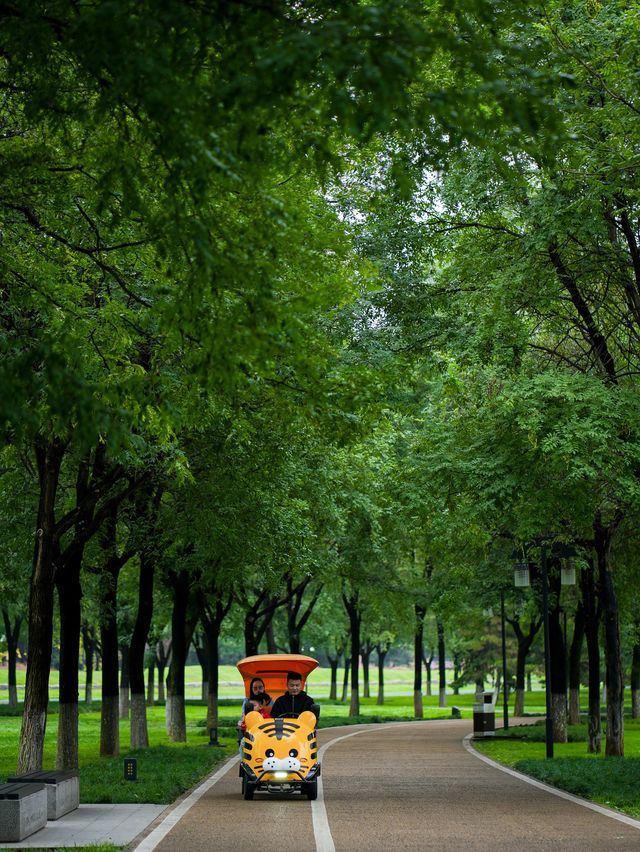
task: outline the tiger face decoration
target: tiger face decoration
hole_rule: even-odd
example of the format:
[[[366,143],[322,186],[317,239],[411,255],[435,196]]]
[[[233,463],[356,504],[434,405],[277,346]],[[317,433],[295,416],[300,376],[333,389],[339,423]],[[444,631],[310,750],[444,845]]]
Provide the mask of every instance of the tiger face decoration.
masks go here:
[[[317,761],[316,716],[310,711],[303,712],[298,718],[274,718],[264,719],[260,713],[253,711],[245,716],[246,730],[244,737],[242,759],[243,763],[255,782],[302,782],[315,776],[319,769]]]

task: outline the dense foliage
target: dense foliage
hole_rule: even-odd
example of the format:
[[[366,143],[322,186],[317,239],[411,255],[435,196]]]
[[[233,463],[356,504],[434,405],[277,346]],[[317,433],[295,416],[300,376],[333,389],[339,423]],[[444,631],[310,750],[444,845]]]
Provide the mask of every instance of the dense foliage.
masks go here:
[[[247,651],[320,645],[335,672],[339,656],[351,660],[351,711],[358,715],[358,659],[384,658],[393,642],[412,645],[420,696],[422,660],[438,651],[443,679],[446,634],[458,684],[482,681],[497,665],[491,609],[503,594],[518,646],[518,685],[539,625],[539,588],[527,600],[510,589],[510,551],[549,541],[556,659],[567,656],[559,625],[561,602],[573,617],[579,683],[583,631],[587,632],[594,750],[599,736],[598,624],[603,623],[607,692],[607,753],[622,755],[624,665],[633,653],[632,688],[640,690],[634,547],[639,498],[640,237],[636,190],[638,10],[620,2],[495,3],[485,0],[312,3],[103,1],[87,4],[16,1],[0,9],[0,211],[0,484],[1,578],[5,640],[14,666],[21,621],[29,615],[28,668],[19,767],[36,768],[42,759],[52,647],[59,647],[61,672],[58,763],[77,763],[77,669],[82,631],[85,654],[103,657],[101,752],[118,754],[118,694],[132,685],[132,743],[146,745],[144,655],[167,685],[167,727],[172,739],[184,739],[184,658],[193,640],[208,682],[208,726],[216,728],[218,643],[231,637]],[[560,601],[558,543],[578,549],[581,590]],[[556,694],[566,691],[565,667],[551,673]],[[30,573],[30,601],[20,596]]]

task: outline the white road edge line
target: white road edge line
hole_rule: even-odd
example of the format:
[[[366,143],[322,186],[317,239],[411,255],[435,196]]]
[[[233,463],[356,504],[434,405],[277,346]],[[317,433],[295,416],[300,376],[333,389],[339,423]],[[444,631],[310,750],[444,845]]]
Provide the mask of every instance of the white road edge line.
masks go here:
[[[224,763],[217,771],[196,788],[176,807],[171,811],[157,827],[134,848],[133,852],[152,852],[156,847],[183,816],[204,794],[216,784],[239,759],[237,754]]]
[[[318,779],[318,798],[311,801],[313,830],[316,844],[316,852],[335,852],[335,847],[330,829],[324,800],[322,775]],[[318,752],[318,760],[321,762],[326,750],[336,743],[359,734],[365,733],[371,730],[372,724],[363,722],[364,727],[345,735],[335,738],[321,747]],[[387,723],[384,727],[391,727],[408,723]]]
[[[168,833],[196,802],[224,776],[233,765],[239,762],[239,756],[235,755],[227,761],[211,776],[195,789],[163,819],[161,823],[142,840],[138,845],[133,848],[132,852],[152,852]],[[318,779],[318,799],[311,801],[312,811],[312,822],[317,852],[335,852],[335,847],[329,827],[323,794],[322,775]],[[321,747],[318,752],[318,758],[320,762],[327,749],[335,743],[368,731],[373,725],[365,723],[364,727],[345,735],[335,738]],[[387,723],[386,727],[390,727],[412,723]]]
[[[539,781],[499,763],[487,757],[476,750],[470,742],[473,733],[464,736],[463,744],[467,751],[491,766],[517,778],[533,786],[564,799],[626,824],[640,830],[640,821],[589,801]]]
[[[335,852],[335,847],[329,826],[327,814],[324,800],[322,774],[318,779],[318,798],[311,801],[312,819],[313,829],[317,852]],[[327,749],[335,743],[356,735],[364,731],[358,730],[334,739],[322,746],[318,752],[318,760],[321,762]]]

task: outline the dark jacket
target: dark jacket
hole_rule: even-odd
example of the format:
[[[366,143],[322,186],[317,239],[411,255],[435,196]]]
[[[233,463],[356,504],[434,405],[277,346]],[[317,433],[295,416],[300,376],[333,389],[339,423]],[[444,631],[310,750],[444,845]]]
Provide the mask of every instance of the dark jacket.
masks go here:
[[[280,716],[288,716],[294,714],[298,715],[305,711],[313,709],[314,704],[313,700],[305,691],[301,691],[295,697],[286,692],[275,701],[271,709],[271,716],[274,718]]]

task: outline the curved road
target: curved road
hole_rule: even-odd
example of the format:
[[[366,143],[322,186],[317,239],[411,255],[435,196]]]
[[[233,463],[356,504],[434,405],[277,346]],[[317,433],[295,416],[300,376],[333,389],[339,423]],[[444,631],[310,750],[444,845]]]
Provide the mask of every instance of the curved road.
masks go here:
[[[472,726],[468,720],[442,720],[319,730],[322,765],[322,787],[317,801],[312,803],[298,795],[287,797],[259,794],[249,803],[241,798],[237,761],[227,763],[210,781],[180,804],[134,848],[140,852],[267,849],[273,852],[385,852],[389,850],[482,850],[486,852],[525,850],[575,850],[580,852],[640,849],[640,823],[625,817],[619,820],[533,785],[487,764],[464,747],[463,739]]]

